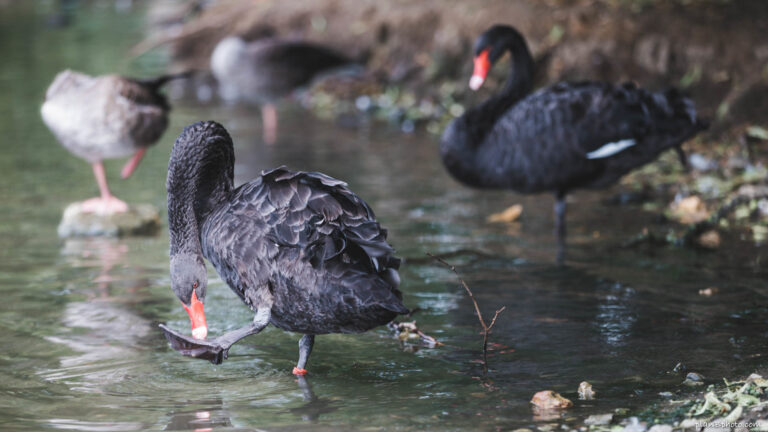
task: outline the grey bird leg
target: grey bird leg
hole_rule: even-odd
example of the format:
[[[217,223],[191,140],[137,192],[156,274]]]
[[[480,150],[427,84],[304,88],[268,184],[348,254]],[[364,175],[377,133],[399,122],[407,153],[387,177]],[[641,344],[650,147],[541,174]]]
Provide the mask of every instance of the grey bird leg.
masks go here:
[[[555,215],[555,233],[558,244],[558,251],[556,260],[558,264],[563,264],[565,259],[566,249],[566,208],[567,206],[564,192],[560,192],[556,195],[556,199],[554,207]]]
[[[265,328],[269,323],[270,313],[270,309],[266,308],[257,309],[257,313],[251,324],[242,328],[229,332],[214,339],[212,342],[222,347],[225,351],[224,359],[227,358],[226,353],[230,347],[240,340],[250,335],[257,334]]]
[[[307,372],[305,368],[313,347],[314,341],[314,335],[307,334],[302,337],[299,342],[299,360],[296,367],[292,370],[294,375],[305,375]]]
[[[164,331],[166,338],[174,349],[186,356],[208,360],[214,364],[221,364],[224,360],[228,358],[228,350],[238,341],[248,336],[259,333],[269,324],[270,316],[270,307],[258,308],[255,318],[250,325],[234,330],[211,340],[198,340],[181,334],[160,323],[160,328]]]

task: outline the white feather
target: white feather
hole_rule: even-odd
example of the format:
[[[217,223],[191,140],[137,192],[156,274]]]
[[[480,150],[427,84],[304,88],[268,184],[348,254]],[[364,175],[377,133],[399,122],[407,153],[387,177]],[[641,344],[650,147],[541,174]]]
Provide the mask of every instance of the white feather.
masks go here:
[[[608,143],[597,149],[593,151],[586,154],[588,159],[594,159],[605,158],[611,156],[620,152],[636,144],[636,139],[626,139],[615,142]]]

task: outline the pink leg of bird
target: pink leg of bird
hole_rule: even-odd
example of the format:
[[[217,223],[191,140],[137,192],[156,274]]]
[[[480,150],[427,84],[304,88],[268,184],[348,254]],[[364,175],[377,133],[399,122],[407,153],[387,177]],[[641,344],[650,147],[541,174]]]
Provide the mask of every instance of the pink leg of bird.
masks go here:
[[[146,152],[146,146],[138,150],[130,160],[126,163],[122,169],[121,174],[122,179],[126,179],[131,176]]]
[[[275,143],[277,135],[278,121],[277,112],[275,106],[271,104],[262,105],[263,138],[266,144],[271,145]]]
[[[126,203],[116,198],[110,192],[107,183],[106,176],[102,162],[99,161],[92,164],[93,171],[97,181],[100,191],[100,197],[89,199],[82,203],[82,211],[100,214],[107,214],[118,213],[127,211],[128,207]]]

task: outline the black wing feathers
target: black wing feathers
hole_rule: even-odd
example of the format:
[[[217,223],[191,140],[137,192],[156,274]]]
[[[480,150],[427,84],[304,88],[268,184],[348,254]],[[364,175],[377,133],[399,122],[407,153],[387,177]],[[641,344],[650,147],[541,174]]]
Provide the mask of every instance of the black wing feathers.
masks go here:
[[[249,218],[263,218],[265,226],[262,237],[279,249],[273,258],[289,266],[288,261],[301,258],[311,265],[328,292],[355,292],[357,307],[377,306],[393,312],[408,313],[400,301],[399,278],[396,271],[401,260],[393,256],[394,250],[386,241],[387,233],[375,219],[374,212],[365,202],[347,188],[345,183],[322,174],[313,172],[293,172],[282,167],[263,173],[260,180],[241,186],[230,212]],[[252,248],[257,248],[262,242],[254,240]]]

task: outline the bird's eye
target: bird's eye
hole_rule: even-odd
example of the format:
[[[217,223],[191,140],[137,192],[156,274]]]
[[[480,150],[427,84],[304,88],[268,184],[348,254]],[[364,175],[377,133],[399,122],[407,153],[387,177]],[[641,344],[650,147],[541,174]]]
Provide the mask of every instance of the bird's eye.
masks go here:
[[[197,289],[198,285],[198,283],[196,280],[193,284],[193,289]]]

